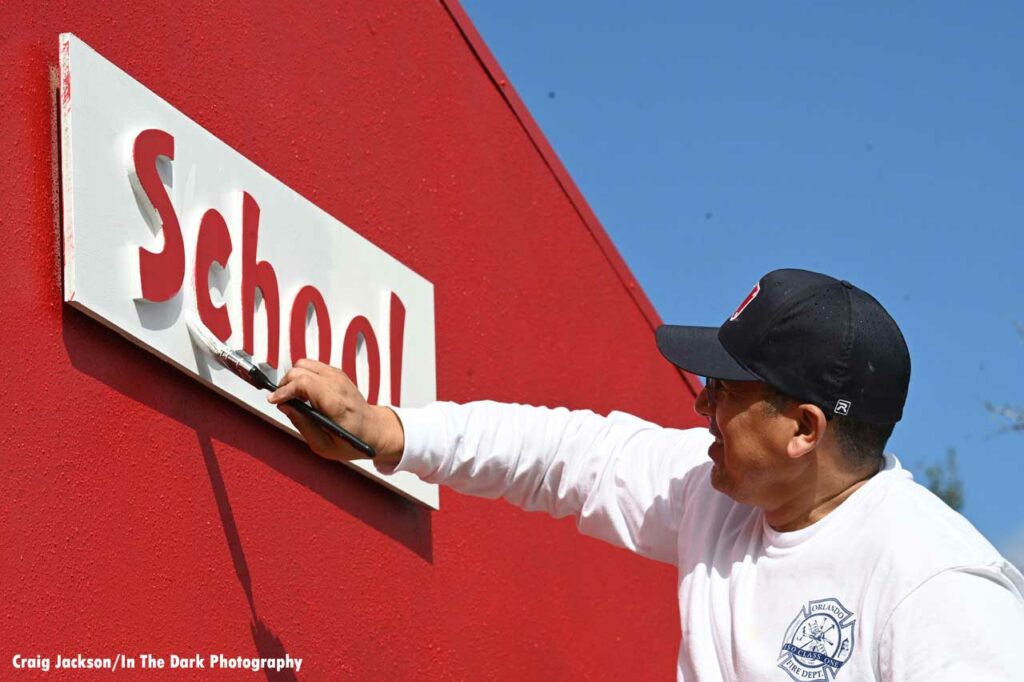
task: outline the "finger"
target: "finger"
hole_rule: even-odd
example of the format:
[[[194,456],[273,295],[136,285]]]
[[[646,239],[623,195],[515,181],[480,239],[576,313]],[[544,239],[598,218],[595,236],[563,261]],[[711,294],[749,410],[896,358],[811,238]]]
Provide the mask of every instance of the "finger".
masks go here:
[[[317,374],[324,377],[335,377],[342,376],[348,378],[341,369],[318,361],[307,358],[297,360],[294,366]]]
[[[316,454],[326,457],[333,443],[329,435],[306,415],[287,405],[282,404],[278,407],[289,419],[302,436],[305,441]]]
[[[288,370],[278,383],[279,386],[286,385],[304,374],[311,373],[307,370],[298,367],[293,367]]]
[[[334,394],[332,385],[329,379],[314,374],[300,369],[287,386],[280,388],[268,397],[272,404],[284,404],[292,400],[307,402],[322,413],[326,415],[332,415],[336,420],[339,407],[337,398]]]
[[[312,359],[307,358],[303,358],[298,360],[294,363],[294,367],[315,373],[315,374],[322,375],[327,374],[331,368],[331,366]]]
[[[306,370],[298,368],[292,368],[284,376],[278,386],[278,389],[271,393],[267,398],[268,402],[275,404],[297,397],[304,400],[309,399],[307,393],[316,375]]]

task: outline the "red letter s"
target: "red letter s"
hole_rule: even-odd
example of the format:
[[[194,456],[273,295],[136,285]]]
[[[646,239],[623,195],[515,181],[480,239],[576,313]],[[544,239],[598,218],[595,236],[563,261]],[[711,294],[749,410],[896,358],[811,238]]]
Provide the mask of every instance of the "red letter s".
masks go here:
[[[158,129],[146,129],[135,138],[133,149],[134,172],[129,175],[136,197],[154,232],[162,230],[164,238],[164,249],[157,253],[151,252],[142,247],[138,248],[142,298],[156,302],[168,300],[178,293],[184,278],[185,266],[184,245],[179,223],[169,197],[159,176],[157,162],[159,155],[174,160],[174,138],[166,132]]]

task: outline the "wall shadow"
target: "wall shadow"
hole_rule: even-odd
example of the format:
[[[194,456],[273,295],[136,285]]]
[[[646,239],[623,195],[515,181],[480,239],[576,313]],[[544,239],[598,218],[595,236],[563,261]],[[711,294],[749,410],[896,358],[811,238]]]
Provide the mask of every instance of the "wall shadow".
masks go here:
[[[200,435],[200,446],[214,439],[246,452],[283,475],[302,485],[336,507],[391,538],[427,562],[433,562],[432,511],[393,492],[344,465],[315,456],[302,442],[231,403],[188,376],[101,324],[67,306],[63,306],[61,325],[63,342],[73,367],[122,394],[185,425]],[[218,485],[211,475],[211,484]]]
[[[250,609],[252,620],[250,628],[257,651],[261,658],[284,658],[288,652],[281,641],[260,618],[257,611],[250,573],[224,482],[213,448],[212,439],[202,431],[197,431],[199,445],[210,480],[228,547],[236,574],[246,596]],[[275,670],[263,669],[268,680],[290,682],[298,680],[295,671],[289,669]]]

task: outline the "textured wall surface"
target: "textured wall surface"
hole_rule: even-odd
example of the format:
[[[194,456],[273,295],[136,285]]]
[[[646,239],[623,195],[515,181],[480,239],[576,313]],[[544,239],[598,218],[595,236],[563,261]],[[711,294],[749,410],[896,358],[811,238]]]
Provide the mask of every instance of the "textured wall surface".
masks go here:
[[[302,446],[61,302],[54,82],[59,32],[70,31],[257,164],[434,282],[436,288],[438,397],[460,401],[484,398],[629,411],[667,425],[696,425],[689,384],[656,353],[652,330],[654,315],[458,7],[436,2],[210,3],[185,0],[172,4],[11,0],[0,4],[0,255],[2,429],[0,433],[0,677],[11,677],[11,655],[217,654],[303,657],[299,679],[671,679],[678,636],[673,570],[576,534],[574,524],[442,490],[441,512],[428,512],[335,463],[318,460]],[[181,679],[182,673],[145,673],[144,679]]]

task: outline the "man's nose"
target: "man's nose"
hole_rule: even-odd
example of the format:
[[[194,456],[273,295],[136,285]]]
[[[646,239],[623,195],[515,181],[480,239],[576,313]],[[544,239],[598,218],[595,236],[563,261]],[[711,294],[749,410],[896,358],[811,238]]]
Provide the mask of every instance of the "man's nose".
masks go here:
[[[704,387],[696,399],[694,406],[695,412],[700,415],[710,418],[713,414],[708,395],[708,391],[706,387]]]

